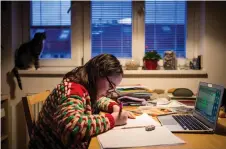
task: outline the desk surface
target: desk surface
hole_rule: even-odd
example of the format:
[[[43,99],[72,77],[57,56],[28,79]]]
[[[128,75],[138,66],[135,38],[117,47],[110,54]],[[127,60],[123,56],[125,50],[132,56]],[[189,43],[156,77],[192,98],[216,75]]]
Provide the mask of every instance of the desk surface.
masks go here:
[[[182,145],[161,146],[142,147],[136,148],[137,149],[222,149],[226,147],[226,118],[219,118],[218,123],[218,128],[215,134],[193,134],[177,133],[173,133],[177,136],[185,141],[186,143]],[[89,149],[100,149],[99,143],[98,142],[97,137],[93,137],[89,146]],[[125,111],[126,109],[130,110],[136,108],[134,107],[125,107]]]

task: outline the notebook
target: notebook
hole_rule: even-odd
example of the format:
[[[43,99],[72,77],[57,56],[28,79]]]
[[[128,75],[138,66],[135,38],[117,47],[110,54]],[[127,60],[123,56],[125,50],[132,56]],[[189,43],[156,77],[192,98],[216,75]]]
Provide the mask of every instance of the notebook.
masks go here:
[[[175,132],[184,132],[205,133],[214,133],[217,123],[218,115],[224,91],[224,87],[219,85],[202,82],[200,82],[197,96],[194,110],[191,114],[171,115],[163,116],[159,116],[157,117],[162,125],[168,128],[170,131]]]
[[[142,114],[141,116],[137,116],[136,119],[128,119],[127,124],[122,126],[118,126],[104,133],[97,136],[97,138],[101,147],[102,148],[106,149],[111,148],[115,148],[136,147],[152,146],[161,145],[170,145],[181,144],[185,143],[185,142],[176,136],[166,128],[162,126],[150,116],[146,114]],[[122,129],[126,127],[142,126],[146,126],[147,125],[154,125],[156,126],[154,130],[150,131],[146,131],[145,128],[138,128]]]
[[[102,134],[97,136],[97,138],[101,147],[101,148],[105,149],[114,148],[120,148],[139,147],[151,146],[164,145],[169,145],[184,144],[185,142],[176,136],[166,128],[162,126],[158,127],[156,127],[155,130],[151,131],[147,131],[146,132],[144,128],[126,129],[121,129],[111,130]]]

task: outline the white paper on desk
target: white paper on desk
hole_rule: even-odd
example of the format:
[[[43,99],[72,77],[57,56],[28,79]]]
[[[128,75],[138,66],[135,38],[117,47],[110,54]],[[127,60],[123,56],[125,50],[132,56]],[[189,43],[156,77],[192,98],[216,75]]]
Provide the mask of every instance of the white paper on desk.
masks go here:
[[[160,104],[162,103],[158,104],[156,105],[158,106],[141,106],[137,109],[143,110],[147,110],[153,107],[165,108],[169,108],[178,107],[185,106],[186,108],[186,105],[177,101],[173,100],[171,100],[171,102],[170,100],[168,104]]]
[[[149,101],[150,103],[154,103],[158,105],[165,105],[170,103],[170,101],[166,98],[157,98],[157,99]]]
[[[136,119],[129,119],[128,118],[127,123],[126,125],[114,127],[113,130],[116,129],[120,129],[124,127],[128,127],[141,126],[153,125],[156,126],[161,126],[161,124],[154,120],[152,117],[145,113],[141,114],[143,115],[137,116],[136,115]]]
[[[143,128],[125,129],[121,129],[111,130],[102,134],[98,135],[97,138],[100,144],[100,146],[104,149],[111,148],[115,148],[134,147],[155,146],[158,145],[168,145],[181,144],[185,143],[184,141],[179,138],[169,131],[166,127],[162,126],[160,127],[156,127],[155,130],[151,131],[147,131]]]
[[[173,100],[171,100],[169,104],[163,105],[158,105],[158,107],[164,107],[168,108],[177,107],[186,106],[186,105],[177,101]]]

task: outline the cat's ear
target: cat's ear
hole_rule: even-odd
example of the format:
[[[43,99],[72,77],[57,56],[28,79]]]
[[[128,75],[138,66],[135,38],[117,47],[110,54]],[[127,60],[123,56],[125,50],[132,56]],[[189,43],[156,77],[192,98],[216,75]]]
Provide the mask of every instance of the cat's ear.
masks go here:
[[[36,39],[38,37],[39,33],[37,32],[36,32],[33,38]]]
[[[41,33],[43,34],[44,39],[46,39],[46,32]]]

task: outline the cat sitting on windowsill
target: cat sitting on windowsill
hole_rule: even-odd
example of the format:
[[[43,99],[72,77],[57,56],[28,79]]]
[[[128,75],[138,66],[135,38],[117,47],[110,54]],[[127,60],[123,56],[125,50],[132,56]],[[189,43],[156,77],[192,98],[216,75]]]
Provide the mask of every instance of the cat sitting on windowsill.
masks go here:
[[[38,70],[40,69],[39,62],[39,57],[42,51],[44,46],[44,42],[46,38],[46,33],[44,32],[37,32],[36,34],[35,32],[34,38],[30,41],[21,45],[15,52],[15,65],[11,72],[13,73],[17,80],[19,88],[22,90],[22,84],[18,70],[26,70],[31,71]]]

